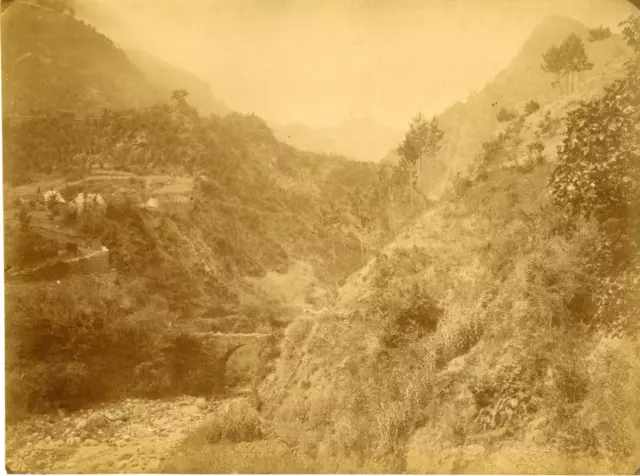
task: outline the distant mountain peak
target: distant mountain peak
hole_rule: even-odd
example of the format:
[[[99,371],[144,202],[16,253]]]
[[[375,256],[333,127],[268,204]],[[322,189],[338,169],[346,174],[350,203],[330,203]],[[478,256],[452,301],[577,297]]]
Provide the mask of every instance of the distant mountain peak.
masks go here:
[[[565,16],[553,15],[545,18],[541,23],[536,26],[523,46],[522,51],[526,53],[536,54],[544,51],[550,47],[561,42],[568,36],[573,33],[579,36],[586,36],[588,28],[579,21]]]
[[[279,139],[297,148],[310,151],[336,154],[363,161],[377,161],[382,159],[390,148],[396,145],[402,139],[402,131],[396,130],[375,118],[365,116],[351,117],[336,126],[315,128],[297,122],[284,125],[274,125],[274,132]]]

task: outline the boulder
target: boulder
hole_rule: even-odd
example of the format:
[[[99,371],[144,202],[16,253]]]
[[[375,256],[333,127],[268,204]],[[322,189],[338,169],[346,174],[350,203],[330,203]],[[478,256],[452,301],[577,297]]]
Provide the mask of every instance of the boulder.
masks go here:
[[[106,426],[108,422],[106,416],[100,413],[95,413],[88,418],[86,422],[85,429],[90,431],[97,430]]]

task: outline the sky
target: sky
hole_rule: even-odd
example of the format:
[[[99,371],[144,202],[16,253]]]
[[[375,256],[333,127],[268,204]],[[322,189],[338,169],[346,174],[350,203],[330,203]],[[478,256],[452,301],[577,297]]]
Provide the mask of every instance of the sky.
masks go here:
[[[255,114],[280,123],[300,122],[315,127],[336,125],[351,118],[370,117],[393,127],[403,127],[419,111],[428,116],[438,113],[457,100],[463,100],[473,91],[479,90],[511,61],[536,25],[549,15],[565,15],[581,21],[588,26],[607,24],[615,27],[634,10],[626,0],[182,0],[109,0],[106,13],[95,22],[97,27],[122,45],[142,49],[196,74],[209,82],[215,94],[236,111]],[[107,2],[103,0],[83,0],[87,2]]]

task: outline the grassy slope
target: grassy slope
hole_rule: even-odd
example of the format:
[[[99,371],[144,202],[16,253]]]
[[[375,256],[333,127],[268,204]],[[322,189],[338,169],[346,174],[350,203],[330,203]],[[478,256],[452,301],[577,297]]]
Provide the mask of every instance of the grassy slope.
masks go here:
[[[301,450],[316,460],[325,471],[496,472],[584,472],[626,472],[634,469],[638,459],[640,370],[637,326],[622,337],[612,337],[586,324],[589,308],[583,292],[592,283],[585,264],[599,238],[591,223],[581,223],[572,238],[559,236],[556,231],[565,218],[550,202],[546,187],[553,164],[496,170],[458,195],[446,196],[409,231],[384,250],[383,256],[352,276],[340,292],[339,300],[318,318],[306,317],[291,324],[285,334],[280,362],[264,384],[265,410],[278,436],[289,442],[299,441]],[[551,160],[563,128],[542,136]],[[556,117],[561,117],[571,105],[566,99],[544,105]],[[526,120],[520,137],[531,138],[543,112]],[[414,324],[413,331],[398,334],[397,317]],[[597,94],[602,85],[594,80],[590,94]]]

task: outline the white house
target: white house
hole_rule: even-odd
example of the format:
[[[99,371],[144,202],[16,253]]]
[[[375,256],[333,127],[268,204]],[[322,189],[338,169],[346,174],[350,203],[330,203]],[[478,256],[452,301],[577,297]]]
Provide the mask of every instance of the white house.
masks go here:
[[[101,195],[92,193],[79,193],[69,204],[69,208],[79,214],[86,210],[86,211],[91,210],[103,213],[106,211],[106,203]]]
[[[49,190],[43,194],[43,196],[45,203],[52,203],[63,204],[66,202],[65,201],[61,194],[56,190]]]

